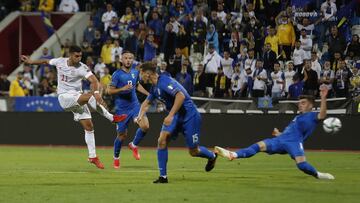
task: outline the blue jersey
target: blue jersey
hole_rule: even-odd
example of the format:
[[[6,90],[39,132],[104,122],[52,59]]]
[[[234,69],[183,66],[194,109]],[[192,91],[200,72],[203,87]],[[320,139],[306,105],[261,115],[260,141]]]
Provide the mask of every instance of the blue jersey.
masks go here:
[[[296,141],[294,142],[302,142],[306,140],[311,134],[315,129],[318,123],[317,112],[308,112],[299,115],[294,118],[291,122],[285,129],[277,138],[283,141],[290,142]]]
[[[115,95],[114,96],[116,109],[130,109],[134,107],[135,105],[139,105],[139,102],[136,93],[136,85],[138,84],[139,80],[139,72],[136,68],[132,68],[131,67],[130,72],[125,72],[124,70],[120,69],[116,70],[113,74],[112,77],[111,86],[115,87],[116,88],[120,88],[125,86],[129,84],[133,84],[133,89],[125,91],[122,91]]]
[[[191,98],[187,92],[177,81],[165,74],[161,74],[158,79],[158,83],[155,85],[151,86],[149,97],[148,95],[147,100],[152,101],[155,99],[157,99],[165,104],[167,110],[170,111],[173,105],[174,105],[175,97],[178,92],[182,92],[184,94],[185,98],[183,104],[179,110],[178,112],[179,116],[181,116],[184,121],[186,121],[198,113],[197,109]]]

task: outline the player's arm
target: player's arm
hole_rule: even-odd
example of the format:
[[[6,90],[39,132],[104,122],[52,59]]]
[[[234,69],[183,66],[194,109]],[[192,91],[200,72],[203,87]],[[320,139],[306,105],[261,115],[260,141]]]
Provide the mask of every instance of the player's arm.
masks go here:
[[[185,99],[185,95],[180,91],[178,91],[175,96],[175,100],[173,105],[168,115],[165,117],[164,122],[165,125],[170,125],[172,121],[174,116],[179,110],[183,104],[183,103]]]
[[[149,95],[149,93],[139,82],[137,86],[137,91],[138,91],[147,96]]]
[[[50,60],[46,59],[30,60],[31,59],[27,56],[23,55],[20,56],[22,57],[20,57],[23,62],[27,64],[34,65],[50,64],[49,63]]]
[[[107,93],[111,95],[113,94],[117,94],[123,91],[131,90],[133,88],[132,84],[128,84],[120,88],[117,88],[111,85],[109,87],[107,91]]]
[[[104,102],[102,98],[99,90],[100,86],[99,82],[95,76],[96,75],[93,75],[90,71],[91,75],[90,73],[86,78],[90,83],[91,92],[96,100],[98,104],[102,104],[103,106]]]
[[[327,114],[327,104],[326,100],[328,92],[328,87],[325,85],[321,85],[320,88],[320,94],[321,100],[320,107],[320,111],[317,117],[319,121],[320,120],[325,119],[325,118]]]
[[[278,128],[274,128],[272,134],[272,135],[276,137],[280,135],[282,132],[280,132]]]

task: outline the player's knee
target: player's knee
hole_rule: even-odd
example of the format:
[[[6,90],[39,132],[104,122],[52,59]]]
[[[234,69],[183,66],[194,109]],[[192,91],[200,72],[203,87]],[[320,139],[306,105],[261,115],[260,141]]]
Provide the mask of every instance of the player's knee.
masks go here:
[[[189,149],[189,154],[194,157],[195,155],[196,157],[199,153],[199,152],[198,148],[192,148],[194,149]]]
[[[158,140],[158,148],[162,149],[165,148],[166,148],[167,144],[166,139],[162,138],[164,137],[159,137]]]
[[[149,123],[144,123],[146,124],[142,124],[140,127],[143,132],[147,132],[149,128]]]
[[[124,140],[125,140],[127,135],[125,134],[127,133],[118,133],[117,137],[119,138],[117,139]]]

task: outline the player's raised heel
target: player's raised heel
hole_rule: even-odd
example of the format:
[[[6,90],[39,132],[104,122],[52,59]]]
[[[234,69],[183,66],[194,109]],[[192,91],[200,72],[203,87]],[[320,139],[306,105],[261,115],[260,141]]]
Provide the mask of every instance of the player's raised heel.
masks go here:
[[[218,146],[215,146],[214,149],[215,152],[219,155],[223,157],[227,158],[231,161],[235,159],[236,158],[232,155],[231,151],[230,151]]]
[[[208,161],[205,167],[205,171],[208,172],[210,172],[215,166],[216,161],[218,156],[216,152],[215,154],[215,158],[211,159],[208,159]]]
[[[119,169],[120,167],[120,159],[118,158],[114,158],[113,163],[114,170],[115,169]]]
[[[329,180],[333,180],[336,178],[334,176],[329,173],[327,173],[317,172],[317,177],[318,179]]]
[[[127,115],[126,114],[123,114],[119,115],[113,115],[113,121],[111,122],[116,123],[121,122],[125,120],[127,117]]]
[[[135,147],[132,143],[132,142],[128,144],[129,149],[131,149],[133,153],[133,157],[137,160],[140,160],[140,155],[138,151],[138,147]]]
[[[163,177],[159,176],[159,178],[152,182],[156,184],[161,183],[168,183],[168,181],[167,177]]]
[[[88,161],[93,164],[98,168],[100,169],[104,169],[104,166],[100,161],[98,157],[93,157],[95,158],[88,158]]]

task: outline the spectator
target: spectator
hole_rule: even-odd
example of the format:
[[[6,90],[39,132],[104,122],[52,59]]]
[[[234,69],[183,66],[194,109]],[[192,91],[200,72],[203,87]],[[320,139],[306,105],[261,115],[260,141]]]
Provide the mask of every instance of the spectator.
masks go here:
[[[348,43],[346,50],[346,56],[350,57],[352,59],[357,58],[355,59],[360,59],[360,47],[359,36],[357,34],[353,34],[355,35],[352,35],[352,39],[351,42]]]
[[[7,78],[7,75],[3,73],[1,73],[0,76],[0,96],[4,96],[9,94],[10,82]]]
[[[181,70],[181,72],[177,73],[175,78],[187,91],[191,96],[193,93],[192,79],[191,75],[187,72],[187,65],[185,64],[183,64]]]
[[[33,7],[32,2],[31,0],[22,0],[21,2],[20,11],[25,12],[29,12],[33,11]],[[1,21],[1,16],[0,19]]]
[[[149,34],[147,37],[147,38],[144,45],[144,61],[150,61],[154,58],[156,57],[156,51],[158,47],[154,40],[154,36],[153,34]]]
[[[342,61],[339,61],[339,68],[335,73],[335,93],[336,97],[348,97],[349,95],[350,78],[352,77],[352,74],[350,70],[346,65],[346,64],[344,60],[340,60]]]
[[[322,68],[321,67],[320,63],[318,61],[318,57],[316,52],[312,52],[311,55],[311,69],[315,71],[317,73],[319,80],[320,78],[320,73]]]
[[[193,95],[195,96],[199,96],[201,97],[205,96],[206,88],[206,76],[204,72],[204,68],[202,63],[199,63],[197,69],[197,70],[194,74],[193,83],[194,91]]]
[[[303,71],[302,71],[304,76],[303,77],[304,84],[303,88],[303,92],[305,95],[309,95],[316,96],[318,92],[318,77],[317,73],[313,70],[311,68],[311,61],[309,60],[305,60],[304,65]]]
[[[114,46],[112,43],[112,42],[111,38],[108,37],[105,44],[102,46],[101,53],[101,57],[103,62],[107,65],[111,63],[112,61],[112,53],[111,53]]]
[[[103,89],[105,89],[110,85],[112,78],[112,76],[111,76],[109,68],[105,66],[104,69],[103,75],[100,79],[100,84],[101,84]]]
[[[284,88],[286,84],[285,82],[285,78],[284,74],[280,69],[280,65],[277,61],[274,65],[274,70],[270,75],[272,83],[271,96],[273,99],[281,98],[283,93],[284,93]]]
[[[106,10],[107,10],[102,16],[101,21],[103,22],[104,26],[104,31],[106,32],[111,21],[113,17],[118,17],[116,12],[112,10],[112,4],[107,4],[106,6]]]
[[[308,19],[310,18],[304,17],[306,18],[302,18],[302,23],[297,24],[297,27],[298,31],[305,30],[307,37],[311,39],[313,34],[313,30],[315,29],[315,24],[318,24],[316,23],[320,21],[318,21],[314,24],[311,24],[310,20]]]
[[[39,88],[39,95],[42,96],[56,96],[56,87],[55,89],[49,85],[49,83],[47,78],[43,78],[40,83]]]
[[[281,23],[277,25],[277,34],[279,38],[280,54],[282,55],[283,59],[288,60],[290,59],[292,47],[294,47],[295,43],[295,33],[294,28],[291,22],[289,21],[287,16],[285,15],[283,15],[281,19]]]
[[[199,14],[197,14],[195,18],[194,27],[193,25],[192,39],[194,47],[194,52],[203,54],[204,50],[204,45],[206,37],[206,23],[202,20],[202,16]]]
[[[149,21],[148,26],[150,28],[155,31],[154,32],[155,36],[158,38],[162,35],[163,31],[163,24],[161,20],[160,18],[159,20],[159,16],[157,12],[153,12],[152,15],[152,19]]]
[[[124,50],[127,50],[131,52],[132,53],[136,53],[137,47],[137,38],[136,36],[133,28],[130,28],[129,31],[129,36],[125,39],[124,46]]]
[[[234,72],[234,66],[233,68],[234,63],[234,59],[231,58],[229,53],[228,51],[224,51],[224,56],[225,57],[221,58],[220,64],[221,62],[221,66],[225,75],[229,81],[230,81]]]
[[[231,90],[232,92],[231,97],[235,98],[239,98],[246,97],[247,95],[246,87],[247,85],[247,80],[244,71],[241,71],[240,68],[240,64],[236,64],[231,80]]]
[[[229,42],[228,47],[230,53],[230,57],[234,59],[238,57],[237,56],[240,51],[240,44],[239,37],[238,33],[234,31],[235,32],[231,32],[231,38]]]
[[[172,26],[173,28],[172,24],[168,23],[165,27],[165,31],[162,42],[163,42],[162,49],[164,56],[165,61],[169,62],[170,64],[170,59],[175,53],[176,55],[176,50],[175,46],[177,41],[176,40],[176,35],[173,31]],[[176,73],[175,72],[173,76],[175,76]],[[180,72],[180,68],[181,68],[180,66],[179,70]],[[169,72],[171,73],[170,69]]]
[[[259,56],[257,55],[261,56],[263,45],[264,38],[263,33],[263,28],[260,23],[259,23],[255,17],[251,17],[250,20],[249,24],[245,27],[244,32],[245,35],[248,36],[250,32],[255,44],[254,45],[255,57]]]
[[[165,62],[161,62],[160,67],[160,71],[159,69],[160,73],[161,74],[165,74],[163,75],[171,76],[169,72],[167,70],[167,63]]]
[[[95,30],[93,26],[93,21],[90,20],[87,27],[84,31],[83,35],[84,37],[83,36],[83,41],[86,41],[90,43],[93,42],[94,38],[95,40]]]
[[[133,14],[132,9],[130,7],[126,7],[125,13],[122,17],[121,16],[120,23],[128,25],[127,24],[131,21],[131,17]]]
[[[97,78],[101,79],[105,74],[105,68],[106,66],[103,62],[101,57],[100,56],[97,60],[97,64],[95,64],[94,68],[94,72],[97,77]]]
[[[106,35],[111,37],[113,39],[119,39],[120,37],[120,28],[119,24],[118,19],[117,17],[112,17],[112,18],[108,26],[106,33],[107,33]]]
[[[220,66],[217,71],[217,75],[215,76],[214,85],[214,97],[217,98],[221,98],[228,97],[229,94],[231,94],[231,90],[229,89],[230,85],[230,80],[228,80],[226,76],[225,76],[222,68]]]
[[[90,56],[94,56],[93,52],[93,48],[90,45],[88,41],[83,41],[81,46],[82,54],[82,59],[85,59]]]
[[[115,57],[115,61],[108,65],[107,66],[109,69],[109,71],[111,75],[117,70],[121,68],[122,64],[120,60],[120,58],[117,54]]]
[[[293,78],[296,73],[294,70],[294,66],[292,61],[288,61],[286,64],[286,68],[284,73],[285,79],[285,92],[286,98],[289,94],[289,89],[290,85],[292,85],[294,81],[293,82]]]
[[[333,97],[334,93],[333,88],[333,84],[335,77],[334,71],[332,69],[331,71],[331,66],[330,61],[325,61],[323,70],[321,70],[319,80],[319,84],[322,85],[324,84],[325,85],[328,87],[328,98],[329,98]]]
[[[49,65],[48,65],[43,64],[38,67],[38,74],[37,74],[40,79],[43,79],[41,78],[45,77],[45,67],[48,67],[49,70],[53,69],[53,67]],[[39,59],[45,59],[49,60],[53,58],[51,54],[50,55],[49,51],[47,47],[44,47],[42,51],[42,54]]]
[[[322,49],[323,39],[325,39],[325,35],[328,28],[329,27],[331,27],[331,25],[335,24],[335,16],[337,12],[337,8],[335,3],[330,0],[326,0],[321,6],[321,13],[323,17],[322,18],[322,22],[319,26],[320,31],[320,35],[318,38],[318,42],[320,50]]]
[[[259,60],[257,61],[256,62],[255,69],[253,72],[252,79],[253,77],[253,83],[252,96],[256,98],[259,97],[264,97],[265,95],[266,82],[268,78],[267,79],[267,75],[266,70],[263,69],[263,62]]]
[[[220,54],[219,49],[218,32],[217,34],[215,27],[212,23],[209,27],[208,31],[206,35],[206,42],[207,46],[209,44],[213,44],[214,47],[216,52]]]
[[[279,55],[278,51],[279,43],[279,37],[276,33],[276,31],[274,27],[270,27],[269,31],[269,35],[265,38],[265,44],[269,44],[268,43],[271,45],[271,50],[275,52],[277,56],[278,55]]]
[[[75,1],[77,0],[61,0],[61,2],[59,6],[59,10],[60,12],[71,13],[78,12],[79,10],[79,6],[77,2]]]
[[[312,43],[312,39],[308,37],[305,29],[302,29],[301,32],[300,41],[301,45],[300,47],[303,51],[304,49],[304,59],[311,59]]]
[[[100,30],[96,30],[95,32],[95,36],[93,41],[91,42],[91,46],[93,49],[94,55],[96,56],[100,56],[101,54],[101,52],[103,41]]]
[[[31,66],[27,65],[24,65],[23,80],[24,85],[25,85],[27,90],[29,91],[29,95],[32,96],[34,96],[36,93],[36,88],[39,83],[38,77],[36,75],[33,70]]]
[[[111,61],[114,62],[115,60],[115,56],[119,56],[120,61],[121,60],[121,56],[123,49],[120,45],[118,40],[114,40],[114,45],[111,51]]]
[[[255,54],[254,49],[249,49],[248,52],[248,58],[245,60],[244,67],[245,70],[249,68],[253,71],[255,70],[255,65],[257,61],[255,57]]]
[[[289,87],[289,91],[288,98],[290,99],[294,99],[298,100],[299,96],[303,94],[303,90],[304,82],[300,79],[299,74],[295,74],[293,77],[293,85],[292,83]]]
[[[337,26],[332,26],[331,29],[331,33],[329,37],[327,43],[328,41],[329,49],[329,54],[332,55],[337,52],[341,53],[342,55],[344,52],[346,47],[346,43],[344,37],[339,34]]]
[[[206,87],[210,87],[211,89],[209,89],[210,95],[211,97],[212,95],[212,88],[214,87],[214,81],[215,77],[217,74],[218,69],[220,66],[221,56],[215,51],[215,47],[211,44],[209,44],[209,50],[208,54],[204,57],[203,63],[204,65],[204,69],[206,76],[207,80]]]
[[[301,43],[298,39],[295,44],[295,48],[293,52],[292,59],[294,61],[294,65],[295,71],[299,73],[301,72],[303,67],[303,63],[305,59],[305,51],[299,47],[301,47]]]
[[[332,70],[335,72],[339,69],[340,63],[340,62],[342,59],[342,54],[339,52],[335,52],[332,58],[331,63]]]
[[[176,35],[176,46],[181,49],[181,53],[186,57],[189,57],[189,48],[191,45],[191,34],[186,31],[184,26],[180,24],[179,31]]]
[[[269,73],[273,71],[274,64],[277,60],[277,56],[275,52],[271,49],[271,45],[270,43],[266,43],[264,47],[263,57],[262,58],[264,62],[264,69]]]
[[[352,71],[352,78],[351,76],[350,80],[352,95],[354,97],[356,97],[360,95],[360,70],[359,72],[360,67],[360,63],[357,63],[353,66]]]
[[[60,50],[62,58],[63,57],[68,57],[69,55],[69,51],[71,44],[72,46],[72,41],[71,43],[70,39],[67,38],[65,41],[66,42],[62,45],[61,46],[61,50]]]
[[[38,9],[40,11],[48,12],[52,12],[54,9],[54,0],[39,0],[39,4]]]
[[[28,89],[27,91],[26,87],[23,82],[23,73],[18,71],[16,79],[11,82],[9,90],[9,96],[12,97],[23,97],[27,95],[28,93]]]

